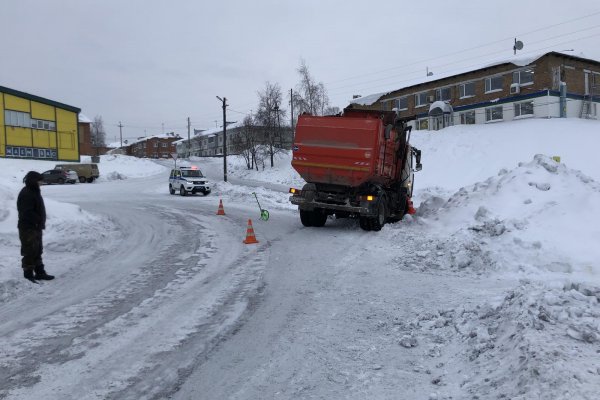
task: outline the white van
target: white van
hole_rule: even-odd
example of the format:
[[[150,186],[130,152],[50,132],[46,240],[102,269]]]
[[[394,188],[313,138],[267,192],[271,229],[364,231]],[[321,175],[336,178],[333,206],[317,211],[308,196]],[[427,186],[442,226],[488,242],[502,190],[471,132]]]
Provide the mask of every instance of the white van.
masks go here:
[[[180,167],[171,170],[169,181],[169,192],[173,195],[177,190],[182,197],[189,193],[195,194],[199,192],[206,196],[211,192],[208,180],[203,175],[199,168],[194,166],[190,167]]]

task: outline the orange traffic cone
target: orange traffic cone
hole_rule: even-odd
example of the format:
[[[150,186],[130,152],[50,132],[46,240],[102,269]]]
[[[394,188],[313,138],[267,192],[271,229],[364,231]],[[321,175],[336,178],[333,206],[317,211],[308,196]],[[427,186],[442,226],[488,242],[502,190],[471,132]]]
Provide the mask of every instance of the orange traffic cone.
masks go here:
[[[252,244],[259,243],[256,238],[253,228],[251,218],[250,220],[249,218],[248,223],[246,238],[243,242],[243,243],[248,244]]]
[[[416,209],[414,208],[413,203],[411,198],[408,198],[408,209],[407,213],[411,215],[414,215],[416,213]]]
[[[215,214],[218,215],[225,215],[223,204],[221,198],[220,201],[217,213]]]

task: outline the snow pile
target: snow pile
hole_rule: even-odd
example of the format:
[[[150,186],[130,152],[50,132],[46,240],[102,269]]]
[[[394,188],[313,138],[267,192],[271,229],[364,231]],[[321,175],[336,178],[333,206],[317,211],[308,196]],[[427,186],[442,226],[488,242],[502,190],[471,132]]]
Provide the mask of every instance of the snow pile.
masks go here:
[[[113,154],[115,155],[106,155],[100,156],[100,162],[98,165],[100,176],[99,181],[103,181],[122,180],[130,178],[141,178],[156,175],[167,171],[167,168],[154,162],[149,159],[142,159],[131,156]],[[87,156],[81,156],[81,163],[87,163],[91,162],[91,157]]]
[[[221,196],[226,197],[230,202],[241,203],[252,206],[256,206],[257,211],[259,202],[262,209],[267,209],[272,208],[277,209],[294,210],[298,207],[292,205],[289,200],[289,193],[276,192],[262,187],[251,187],[232,184],[228,182],[214,182],[212,186],[212,191],[211,195]],[[254,197],[255,192],[258,200]]]
[[[533,161],[521,164],[511,171],[501,170],[498,175],[460,190],[452,196],[443,205],[439,197],[431,196],[423,203],[417,214],[425,222],[435,226],[438,233],[453,237],[445,241],[446,244],[463,241],[467,243],[466,247],[485,247],[496,253],[493,259],[502,260],[503,268],[546,275],[550,272],[569,275],[569,279],[575,279],[600,285],[600,248],[594,244],[600,240],[600,185],[590,177],[542,155],[536,155]]]
[[[260,165],[259,170],[253,169],[249,170],[243,157],[239,156],[234,156],[228,157],[228,173],[232,176],[245,180],[258,181],[281,184],[290,187],[296,187],[300,188],[306,183],[295,170],[291,167],[292,151],[284,151],[274,155],[274,167],[271,169],[269,159],[265,159],[265,166]],[[207,164],[207,159],[203,158],[191,157],[192,163]],[[222,159],[217,158],[210,161],[211,164],[218,163],[222,163]]]
[[[399,325],[402,346],[412,343],[435,343],[426,350],[439,366],[432,377],[443,399],[468,394],[482,398],[506,398],[517,399],[544,398],[563,399],[596,397],[600,373],[597,363],[597,352],[600,342],[600,249],[597,245],[600,238],[600,184],[585,174],[543,155],[535,155],[532,161],[522,163],[510,170],[502,169],[492,177],[460,189],[446,200],[434,191],[424,191],[422,202],[415,217],[406,219],[390,228],[393,243],[403,240],[401,247],[415,250],[402,252],[391,261],[396,268],[423,273],[451,273],[460,276],[478,276],[483,280],[497,279],[501,282],[518,281],[503,297],[476,305],[426,313]]]
[[[497,398],[526,399],[535,398],[569,399],[575,397],[593,399],[597,394],[595,385],[600,378],[600,369],[597,364],[597,355],[594,351],[600,342],[600,311],[598,304],[600,297],[600,289],[574,285],[568,285],[560,289],[554,289],[539,285],[525,283],[508,293],[498,305],[487,305],[470,310],[462,310],[458,313],[455,328],[459,334],[459,339],[466,342],[466,349],[459,355],[471,364],[473,373],[461,383],[467,392],[484,397],[493,396]]]
[[[531,119],[486,125],[460,125],[449,127],[439,131],[413,131],[410,142],[422,151],[423,170],[415,174],[415,205],[419,204],[428,194],[447,197],[460,188],[484,181],[503,169],[511,169],[520,162],[530,160],[537,154],[561,157],[561,162],[574,169],[583,171],[600,183],[600,159],[597,155],[599,125],[598,121],[571,119]]]

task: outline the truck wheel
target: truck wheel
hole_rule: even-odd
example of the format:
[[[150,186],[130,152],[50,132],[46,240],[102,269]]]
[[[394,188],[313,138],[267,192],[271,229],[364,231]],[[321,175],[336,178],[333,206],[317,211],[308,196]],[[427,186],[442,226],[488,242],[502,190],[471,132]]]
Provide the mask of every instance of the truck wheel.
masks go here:
[[[327,220],[327,215],[321,211],[319,210],[314,210],[312,214],[312,226],[317,227],[323,227],[325,224]]]
[[[87,178],[87,182],[90,183],[92,183],[94,181],[94,177],[89,177],[91,178]]]
[[[79,177],[79,181],[80,183],[84,183],[86,182],[86,178],[82,176]]]
[[[175,191],[173,187],[171,186],[173,185],[169,185],[169,191],[171,195],[174,195],[175,193]]]
[[[379,201],[377,209],[377,215],[375,218],[371,218],[370,221],[371,230],[376,231],[380,231],[385,224],[386,218],[386,211],[385,202],[383,201]]]
[[[313,212],[311,211],[303,210],[299,210],[300,214],[300,219],[303,226],[307,227],[311,227],[312,225],[312,216]]]

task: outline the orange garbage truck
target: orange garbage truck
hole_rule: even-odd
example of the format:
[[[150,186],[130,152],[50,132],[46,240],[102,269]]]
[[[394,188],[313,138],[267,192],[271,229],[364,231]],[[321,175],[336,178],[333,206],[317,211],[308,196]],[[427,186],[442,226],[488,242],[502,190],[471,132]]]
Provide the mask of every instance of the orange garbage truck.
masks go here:
[[[302,189],[290,188],[290,202],[298,206],[301,223],[308,227],[323,227],[329,215],[333,215],[337,218],[358,218],[360,227],[367,231],[379,231],[386,223],[400,221],[406,213],[414,213],[411,199],[413,191],[414,172],[421,170],[421,151],[410,145],[411,127],[406,125],[412,118],[401,118],[393,111],[354,110],[348,108],[339,116],[325,116],[299,115],[293,146],[292,166],[306,182]]]

